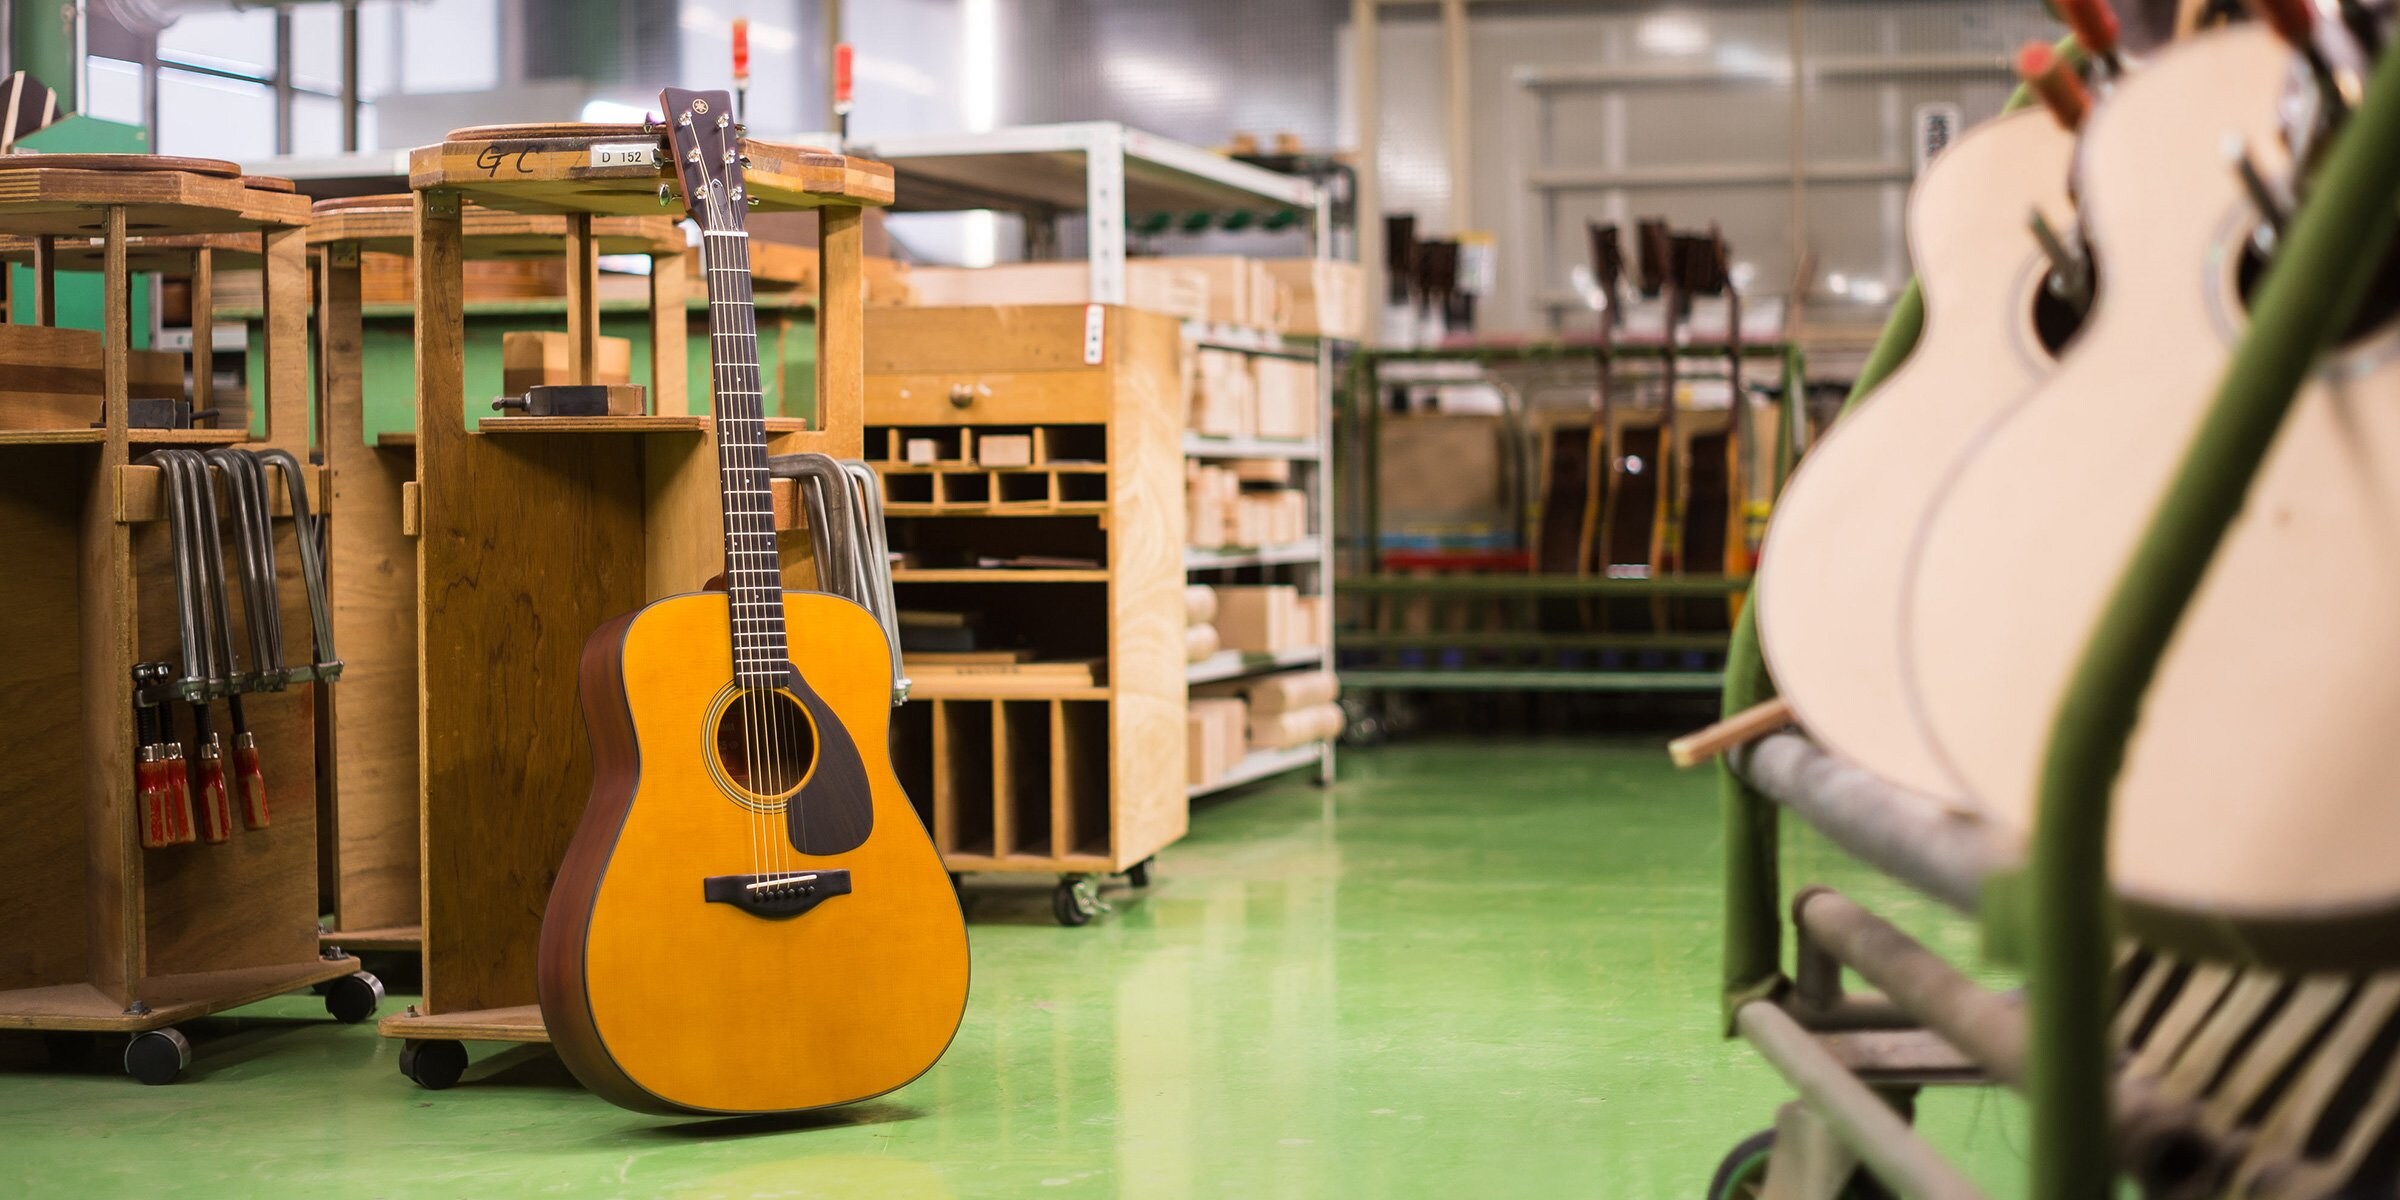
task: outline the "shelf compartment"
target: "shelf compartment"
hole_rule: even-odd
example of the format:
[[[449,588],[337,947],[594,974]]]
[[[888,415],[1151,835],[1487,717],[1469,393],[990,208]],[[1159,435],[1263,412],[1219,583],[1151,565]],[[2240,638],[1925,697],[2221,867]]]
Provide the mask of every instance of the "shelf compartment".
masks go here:
[[[995,850],[999,857],[1053,857],[1053,769],[1052,700],[1004,700],[995,703],[995,748],[994,777],[998,785],[993,798],[996,827],[1002,832],[995,839]]]
[[[993,803],[995,750],[993,702],[937,700],[933,702],[933,747],[932,762],[936,846],[945,855],[956,853],[993,855],[997,846]]]
[[[1060,702],[1056,728],[1058,740],[1054,753],[1058,766],[1055,778],[1056,805],[1060,818],[1058,843],[1061,855],[1086,855],[1103,859],[1110,857],[1110,737],[1109,706],[1105,703],[1078,701]]]

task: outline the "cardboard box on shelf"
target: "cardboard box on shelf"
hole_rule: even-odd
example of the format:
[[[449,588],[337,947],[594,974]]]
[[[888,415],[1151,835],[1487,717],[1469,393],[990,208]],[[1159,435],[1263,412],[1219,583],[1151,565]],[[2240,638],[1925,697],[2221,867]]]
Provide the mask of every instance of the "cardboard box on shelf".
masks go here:
[[[570,369],[570,342],[565,331],[543,331],[510,331],[502,335],[503,395],[517,396],[534,386],[575,384]],[[597,339],[593,384],[630,385],[630,341],[626,338],[602,336]]]
[[[1253,367],[1256,413],[1252,426],[1256,437],[1306,441],[1316,436],[1320,403],[1316,363],[1263,355],[1255,360]]]
[[[1223,777],[1247,754],[1247,707],[1239,698],[1195,699],[1187,707],[1187,785],[1203,786]]]
[[[1277,287],[1277,328],[1286,334],[1363,341],[1370,337],[1373,316],[1367,301],[1364,271],[1354,262],[1319,259],[1266,260],[1261,264]]]
[[[1076,304],[1091,302],[1090,267],[1086,261],[1003,264],[985,268],[913,267],[907,273],[911,302],[920,307],[1001,305]],[[1170,260],[1129,260],[1126,264],[1126,307],[1158,312],[1184,319],[1207,319],[1210,309],[1211,276],[1205,271]]]
[[[1217,587],[1219,609],[1215,623],[1224,646],[1248,654],[1278,654],[1309,644],[1304,637],[1296,587],[1286,584],[1267,585],[1229,585]]]

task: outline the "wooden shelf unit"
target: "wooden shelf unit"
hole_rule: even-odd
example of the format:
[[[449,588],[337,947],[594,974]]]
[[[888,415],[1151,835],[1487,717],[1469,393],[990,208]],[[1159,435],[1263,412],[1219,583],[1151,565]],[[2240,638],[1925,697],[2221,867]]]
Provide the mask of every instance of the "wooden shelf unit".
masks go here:
[[[894,570],[899,608],[975,611],[989,633],[1025,644],[1038,658],[1096,659],[1094,681],[1054,687],[912,671],[917,699],[895,714],[895,760],[953,872],[1056,873],[1069,879],[1130,870],[1185,834],[1184,707],[1180,331],[1172,318],[1120,308],[1074,306],[878,309],[868,314],[867,457],[882,477],[893,548],[942,560],[1027,553],[1093,558],[1104,565],[1095,570],[915,567]],[[1033,461],[1026,466],[983,467],[976,450],[980,439],[1029,436]],[[988,489],[979,503],[947,503],[921,489],[964,478]],[[937,462],[906,462],[911,442],[934,441]]]
[[[589,380],[597,328],[594,231],[607,216],[656,216],[661,167],[589,167],[591,146],[629,136],[618,127],[544,126],[539,130],[463,130],[411,154],[411,226],[415,251],[417,424],[412,480],[400,496],[402,519],[414,510],[413,583],[406,590],[418,666],[413,680],[423,1002],[380,1023],[384,1036],[420,1041],[547,1041],[535,1003],[539,919],[592,778],[576,685],[585,634],[652,599],[698,590],[721,569],[721,517],[714,428],[692,417],[683,382],[684,272],[653,273],[650,417],[465,422],[463,262],[473,207],[562,221],[570,261],[567,318],[575,372]],[[770,430],[770,451],[860,457],[863,208],[890,203],[891,172],[872,161],[749,141],[747,185],[759,211],[818,211],[824,276],[816,326],[819,428]],[[787,578],[797,587],[813,582],[804,537],[783,539]],[[336,312],[355,308],[355,273],[329,269],[326,285],[349,293]],[[404,446],[362,451],[390,469],[412,457]],[[365,444],[355,417],[339,432],[346,449]],[[496,174],[482,164],[498,153],[516,169]],[[338,337],[355,341],[358,321],[345,316]],[[356,411],[356,383],[344,380],[341,392]]]
[[[323,887],[334,920],[320,935],[325,946],[413,953],[421,940],[418,731],[417,543],[404,518],[418,475],[415,434],[385,434],[369,445],[364,434],[363,307],[364,254],[413,255],[416,216],[412,194],[330,200],[317,205],[307,241],[318,260],[316,367],[325,416],[324,459],[336,498],[349,518],[329,538],[329,566],[337,644],[364,648],[336,703],[332,762],[321,820]],[[462,260],[506,260],[567,256],[578,230],[565,216],[521,214],[468,205],[460,215]],[[680,280],[685,241],[669,218],[605,217],[590,221],[591,255],[647,254],[653,263],[652,281]],[[683,402],[682,335],[676,321],[666,358],[654,364],[653,397],[679,411]],[[703,418],[660,417],[692,432],[706,427]],[[676,312],[681,289],[669,286],[667,309]],[[547,418],[505,418],[541,426]],[[579,298],[588,303],[597,292],[586,287]]]
[[[263,434],[254,443],[308,458],[306,200],[265,182],[189,169],[88,170],[20,164],[5,172],[9,196],[0,202],[0,236],[36,247],[35,314],[47,319],[62,261],[96,266],[104,277],[98,427],[0,432],[0,528],[6,529],[11,565],[0,581],[0,791],[10,836],[0,840],[0,1028],[138,1034],[356,972],[355,958],[321,956],[316,940],[316,781],[320,712],[333,685],[305,684],[243,698],[268,787],[272,824],[236,831],[229,842],[144,849],[138,833],[131,670],[136,662],[180,658],[169,531],[157,502],[157,469],[135,464],[146,447],[252,442],[247,430],[140,430],[128,427],[133,272],[137,261],[192,275],[203,294],[219,253],[253,254],[264,264],[266,300]],[[288,645],[310,646],[296,532],[287,520],[276,525],[280,614]],[[194,401],[207,405],[206,369]],[[189,743],[189,712],[176,718]]]

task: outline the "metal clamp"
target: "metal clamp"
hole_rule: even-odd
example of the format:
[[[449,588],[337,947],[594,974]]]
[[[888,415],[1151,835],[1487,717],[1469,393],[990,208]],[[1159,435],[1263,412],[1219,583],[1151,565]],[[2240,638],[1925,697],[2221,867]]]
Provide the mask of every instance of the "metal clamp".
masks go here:
[[[861,461],[839,461],[819,452],[769,458],[770,476],[799,482],[821,588],[827,592],[854,601],[874,615],[885,631],[891,661],[893,705],[905,703],[910,686],[901,655],[879,482],[873,470]]]

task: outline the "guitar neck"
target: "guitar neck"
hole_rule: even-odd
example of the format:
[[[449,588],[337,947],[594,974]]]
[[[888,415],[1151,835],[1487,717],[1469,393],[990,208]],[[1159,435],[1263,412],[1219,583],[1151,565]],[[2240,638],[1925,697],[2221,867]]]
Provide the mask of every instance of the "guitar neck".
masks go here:
[[[712,391],[718,441],[724,520],[725,577],[730,598],[736,680],[746,686],[774,687],[784,679],[788,660],[769,473],[747,233],[737,229],[703,230],[701,256],[710,304]]]

